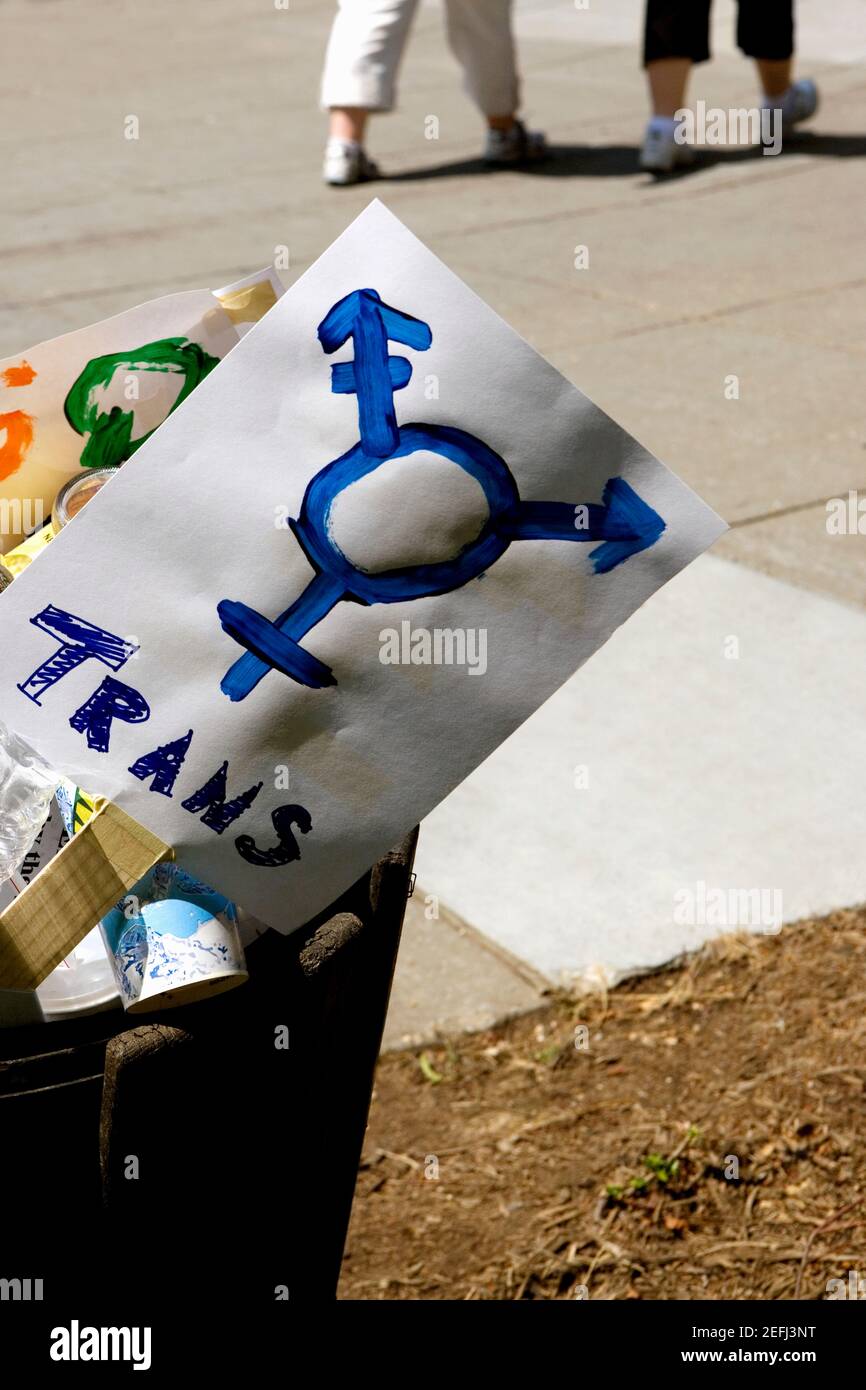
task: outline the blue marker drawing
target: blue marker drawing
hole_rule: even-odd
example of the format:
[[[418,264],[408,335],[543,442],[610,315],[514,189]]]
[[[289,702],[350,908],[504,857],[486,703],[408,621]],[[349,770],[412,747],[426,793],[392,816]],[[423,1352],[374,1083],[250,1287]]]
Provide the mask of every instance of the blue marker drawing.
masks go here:
[[[601,543],[589,554],[595,574],[605,574],[656,542],[665,529],[665,521],[620,476],[607,480],[600,503],[528,502],[521,500],[515,479],[504,459],[480,439],[456,427],[419,423],[398,424],[393,395],[410,381],[413,367],[406,358],[389,354],[389,340],[422,352],[432,345],[430,325],[386,305],[373,288],[352,291],[331,308],[317,330],[324,353],[331,354],[352,338],[355,360],[331,367],[331,392],[357,396],[360,439],[345,454],[326,465],[308,484],[298,518],[290,521],[291,529],[316,573],[307,588],[273,621],[241,601],[222,600],[217,609],[223,629],[246,650],[224,676],[220,688],[233,702],[244,700],[272,669],[309,688],[320,689],[337,684],[331,669],[299,644],[339,601],[391,603],[447,593],[484,574],[516,540],[560,540]],[[471,476],[482,488],[490,514],[480,533],[453,558],[443,562],[396,568],[372,574],[357,568],[340,549],[332,534],[331,511],[339,494],[386,462],[422,450],[444,457]]]

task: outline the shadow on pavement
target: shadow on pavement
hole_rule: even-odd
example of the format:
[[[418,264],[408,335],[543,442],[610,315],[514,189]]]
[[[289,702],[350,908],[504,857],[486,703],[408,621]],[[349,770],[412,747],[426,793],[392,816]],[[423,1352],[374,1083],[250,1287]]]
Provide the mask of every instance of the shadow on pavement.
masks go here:
[[[518,171],[528,176],[539,178],[587,177],[591,178],[632,176],[640,171],[638,162],[639,150],[638,145],[551,145],[547,159],[515,167]],[[826,134],[803,132],[788,138],[779,158],[787,153],[832,158],[866,158],[866,134]],[[465,176],[494,175],[503,170],[486,164],[478,157],[384,175],[383,182],[396,183]],[[699,147],[694,164],[677,169],[673,177],[680,180],[719,165],[733,165],[764,158],[760,145],[733,149]],[[507,171],[514,172],[515,166],[510,166]]]

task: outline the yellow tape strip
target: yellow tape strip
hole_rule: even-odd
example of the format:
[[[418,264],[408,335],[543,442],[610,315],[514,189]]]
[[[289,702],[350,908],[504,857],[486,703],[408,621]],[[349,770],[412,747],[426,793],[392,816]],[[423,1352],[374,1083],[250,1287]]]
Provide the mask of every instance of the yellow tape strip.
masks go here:
[[[101,919],[108,913],[153,866],[172,856],[172,849],[114,804],[108,802],[49,863],[13,903],[0,915],[0,989],[35,989]]]
[[[257,322],[277,302],[277,295],[272,284],[266,280],[218,297],[220,303],[232,322]]]

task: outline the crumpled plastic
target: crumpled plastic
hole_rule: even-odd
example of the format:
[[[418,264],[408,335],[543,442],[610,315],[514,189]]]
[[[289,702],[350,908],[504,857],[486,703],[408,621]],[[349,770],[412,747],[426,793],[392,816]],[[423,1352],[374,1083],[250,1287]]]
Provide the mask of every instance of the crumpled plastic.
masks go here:
[[[29,746],[0,723],[0,883],[4,882],[19,869],[30,847],[47,818],[58,776]]]

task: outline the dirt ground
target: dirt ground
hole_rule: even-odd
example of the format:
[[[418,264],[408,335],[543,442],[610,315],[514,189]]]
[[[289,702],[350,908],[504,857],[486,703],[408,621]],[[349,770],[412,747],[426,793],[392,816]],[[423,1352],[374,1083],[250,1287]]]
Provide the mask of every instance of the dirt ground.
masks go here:
[[[602,998],[556,998],[541,1011],[483,1034],[453,1038],[421,1053],[387,1054],[380,1064],[341,1282],[342,1299],[473,1299],[818,1300],[828,1298],[828,1281],[866,1273],[866,1149],[863,1136],[866,1069],[866,908],[787,928],[777,937],[725,937],[682,966],[626,983]]]

